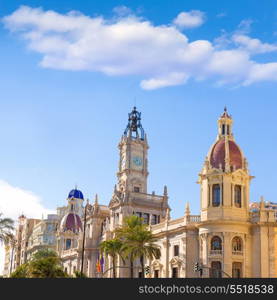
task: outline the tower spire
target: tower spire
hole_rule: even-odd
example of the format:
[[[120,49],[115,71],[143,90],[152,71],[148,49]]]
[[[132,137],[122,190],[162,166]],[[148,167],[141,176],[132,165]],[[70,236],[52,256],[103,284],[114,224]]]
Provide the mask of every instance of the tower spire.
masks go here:
[[[233,139],[232,127],[233,121],[231,115],[227,113],[227,108],[225,105],[224,110],[224,111],[218,120],[218,135],[217,139],[225,138],[227,135],[230,141],[231,140]]]
[[[141,123],[141,113],[137,111],[137,109],[135,105],[133,109],[128,115],[128,123],[126,128],[124,132],[124,135],[135,139],[139,138],[142,140],[146,139],[145,138],[144,130]]]

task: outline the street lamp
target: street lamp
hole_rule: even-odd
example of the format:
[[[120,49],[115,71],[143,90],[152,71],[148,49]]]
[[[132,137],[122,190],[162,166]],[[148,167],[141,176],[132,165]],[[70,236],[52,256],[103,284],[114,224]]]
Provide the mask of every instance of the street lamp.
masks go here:
[[[81,267],[81,275],[83,275],[84,259],[85,242],[85,238],[86,226],[86,222],[87,208],[89,204],[89,200],[87,198],[87,202],[85,206],[84,217],[84,224],[83,235],[82,246],[82,250]]]

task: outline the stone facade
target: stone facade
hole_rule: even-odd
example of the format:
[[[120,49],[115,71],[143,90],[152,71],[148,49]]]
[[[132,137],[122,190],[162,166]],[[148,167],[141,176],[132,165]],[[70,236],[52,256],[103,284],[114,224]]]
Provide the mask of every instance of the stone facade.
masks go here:
[[[70,274],[82,269],[90,277],[112,277],[111,262],[108,257],[104,259],[103,272],[98,273],[96,266],[99,256],[99,244],[103,241],[112,238],[114,229],[122,224],[124,217],[135,214],[141,217],[158,239],[157,243],[161,250],[161,259],[146,262],[150,269],[148,277],[277,277],[277,205],[272,202],[265,202],[262,196],[260,202],[250,202],[249,192],[251,179],[247,161],[240,147],[236,144],[232,130],[233,121],[226,108],[218,120],[218,132],[216,140],[206,156],[198,181],[200,188],[200,215],[191,215],[188,202],[182,218],[171,220],[170,215],[169,199],[166,185],[162,195],[148,192],[147,186],[148,168],[148,143],[146,135],[141,124],[141,114],[134,108],[130,114],[127,127],[119,143],[119,163],[116,184],[108,206],[99,204],[97,194],[93,203],[84,205],[82,193],[76,189],[71,191],[67,199],[69,205],[57,209],[57,215],[50,217],[46,220],[27,219],[23,215],[19,219],[15,244],[7,245],[4,275],[8,276],[17,266],[25,262],[33,252],[42,247],[52,247],[57,251],[62,260],[65,270]],[[129,268],[117,268],[117,277],[129,277]],[[54,229],[48,239],[40,239],[39,248],[37,242],[41,236],[46,236],[47,231],[51,226],[46,224],[52,224]],[[134,275],[139,278],[140,272],[139,263],[135,262]],[[197,261],[203,272],[195,272],[194,268]],[[119,259],[116,265],[123,265]]]

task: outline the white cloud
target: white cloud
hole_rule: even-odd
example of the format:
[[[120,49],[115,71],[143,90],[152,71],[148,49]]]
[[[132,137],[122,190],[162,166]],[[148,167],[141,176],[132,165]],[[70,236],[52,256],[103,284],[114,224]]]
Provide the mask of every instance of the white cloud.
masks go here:
[[[28,217],[33,218],[41,218],[42,214],[46,215],[48,213],[53,213],[53,211],[45,208],[42,203],[42,201],[39,196],[36,195],[30,191],[17,187],[13,186],[5,181],[0,180],[0,212],[2,212],[4,216],[9,217],[16,220],[22,213]]]
[[[241,47],[248,51],[249,52],[254,54],[265,53],[276,51],[277,51],[277,45],[273,45],[268,43],[263,43],[258,39],[251,38],[248,36],[241,34],[234,34],[232,38],[233,41]]]
[[[3,213],[3,217],[7,217],[11,218],[16,221],[22,213],[29,218],[41,218],[43,213],[46,218],[47,214],[56,213],[53,210],[47,209],[43,206],[42,201],[40,197],[31,192],[18,187],[16,187],[6,182],[7,181],[0,180],[0,212]],[[3,271],[4,255],[4,250],[3,245],[0,245],[0,275]]]
[[[191,10],[193,11],[186,12],[182,12],[178,14],[178,15],[173,21],[174,24],[181,28],[193,28],[201,26],[204,22],[204,20],[205,14],[202,12],[198,10]]]
[[[186,82],[189,77],[187,74],[183,73],[173,73],[169,74],[165,77],[160,77],[154,78],[147,80],[142,80],[141,85],[142,88],[146,90],[150,90],[159,88],[167,86],[177,85],[178,84],[182,84]]]
[[[215,16],[218,18],[223,18],[227,16],[228,15],[224,12],[220,12],[222,13],[219,13]]]
[[[129,8],[123,5],[119,5],[121,6],[117,6],[113,9],[113,13],[114,11],[117,15],[121,16],[124,16],[132,14],[132,10]]]
[[[273,80],[277,81],[277,64],[275,61],[274,63],[260,64],[256,64],[252,65],[252,67],[249,73],[248,79],[244,81],[244,85],[248,85],[252,84],[256,82]]]
[[[247,85],[255,82],[267,80],[276,80],[274,69],[274,61],[267,64],[259,64],[254,61],[252,55],[272,51],[277,47],[246,36],[253,20],[243,20],[233,35],[234,40],[224,32],[224,36],[212,42],[207,40],[191,40],[173,24],[156,26],[149,21],[129,14],[125,7],[121,8],[126,16],[107,19],[100,17],[90,17],[77,12],[71,12],[64,14],[26,6],[22,6],[10,15],[3,18],[4,25],[12,32],[19,34],[26,43],[28,48],[43,55],[39,66],[46,68],[79,71],[88,71],[101,72],[110,76],[137,75],[141,77],[140,87],[147,90],[170,86],[184,84],[189,80],[215,80],[217,84]],[[185,13],[195,17],[187,20],[194,20],[189,24],[200,24],[204,19],[203,12]],[[184,11],[175,18],[175,24],[182,20],[185,27]]]
[[[241,21],[238,26],[237,31],[238,33],[243,34],[248,34],[251,30],[252,23],[255,22],[251,19],[245,19]]]

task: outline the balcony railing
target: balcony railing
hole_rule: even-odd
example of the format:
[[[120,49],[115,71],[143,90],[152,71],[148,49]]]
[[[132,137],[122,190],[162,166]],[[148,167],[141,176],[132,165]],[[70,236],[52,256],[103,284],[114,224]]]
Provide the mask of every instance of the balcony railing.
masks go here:
[[[235,255],[241,255],[239,256],[243,255],[243,251],[234,251],[233,249],[232,254]]]
[[[192,223],[199,223],[200,221],[200,215],[190,215],[189,218],[189,222]]]
[[[213,256],[222,255],[223,251],[221,250],[210,250],[210,255]]]

